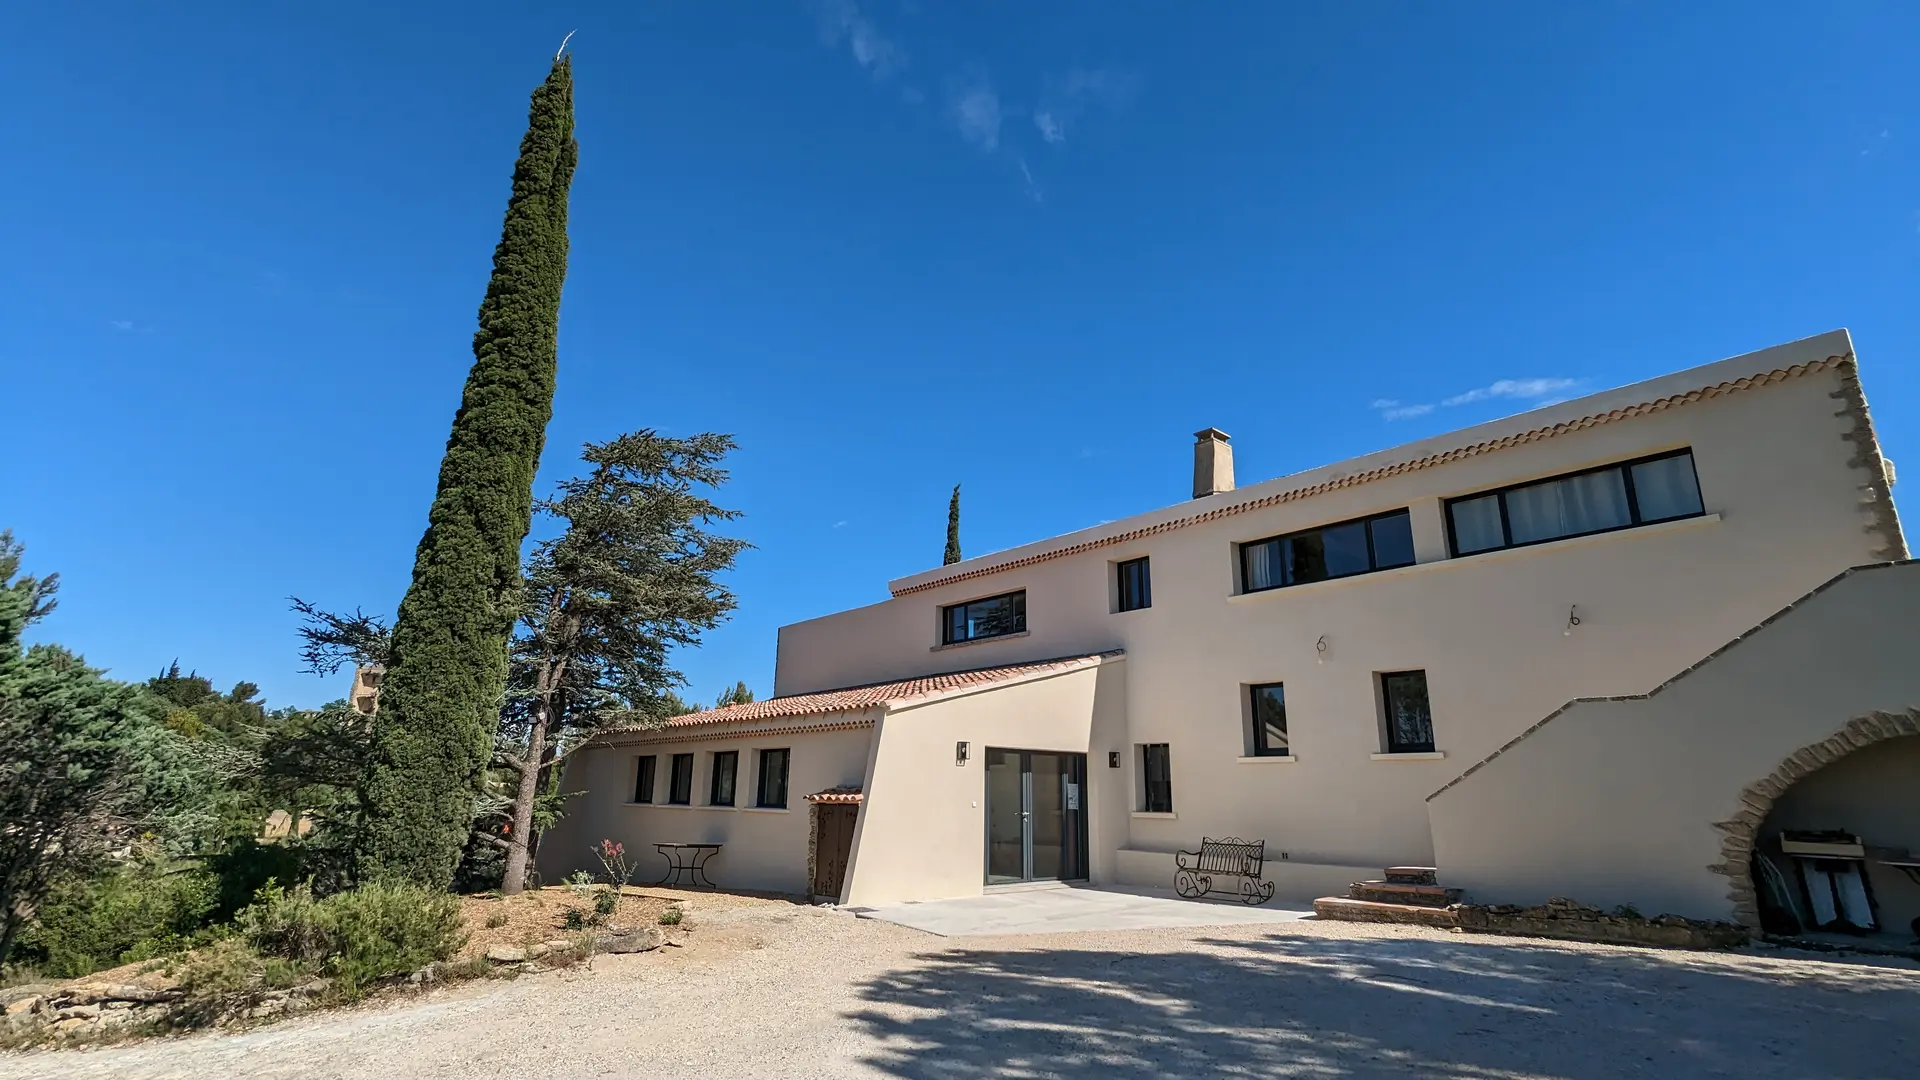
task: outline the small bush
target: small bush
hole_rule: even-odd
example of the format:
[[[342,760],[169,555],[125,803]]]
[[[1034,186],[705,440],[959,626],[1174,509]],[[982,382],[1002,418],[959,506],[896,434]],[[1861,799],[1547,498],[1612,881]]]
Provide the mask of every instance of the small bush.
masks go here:
[[[569,875],[565,880],[565,884],[579,897],[584,899],[590,896],[595,888],[594,878],[589,872],[582,870]]]
[[[212,940],[220,931],[209,926],[218,910],[218,878],[190,864],[177,863],[154,855],[143,855],[127,861],[107,865],[89,877],[71,877],[58,882],[38,908],[35,919],[23,932],[14,958],[37,967],[43,976],[58,978],[78,977],[117,964],[154,958]]]
[[[256,1006],[267,988],[263,959],[245,941],[226,939],[188,955],[171,973],[184,996],[176,1011],[175,1022],[185,1026],[201,1026],[217,1021],[224,1016]]]
[[[506,926],[510,920],[510,915],[504,911],[489,914],[485,921],[485,926],[489,929],[495,929]]]
[[[564,911],[563,924],[565,929],[575,931],[584,930],[587,926],[587,912],[583,909],[570,907]]]
[[[678,925],[682,922],[684,915],[682,909],[678,907],[668,907],[659,915],[659,924],[666,926],[673,926]]]
[[[595,912],[602,916],[611,916],[616,911],[620,897],[616,891],[609,889],[596,895],[594,906]]]
[[[261,954],[282,959],[332,977],[335,995],[350,1001],[383,978],[405,974],[452,955],[464,942],[456,898],[414,886],[372,884],[315,901],[304,886],[285,891],[273,886],[262,890],[257,903],[242,913],[240,925],[247,942]]]

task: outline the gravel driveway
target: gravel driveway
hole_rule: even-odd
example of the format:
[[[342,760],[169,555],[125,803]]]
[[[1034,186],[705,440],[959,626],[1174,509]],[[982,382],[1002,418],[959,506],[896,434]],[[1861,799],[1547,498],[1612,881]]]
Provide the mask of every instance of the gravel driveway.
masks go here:
[[[1910,961],[1844,962],[1796,953],[1690,954],[1450,934],[1420,929],[1317,922],[950,940],[829,910],[762,903],[697,914],[689,948],[596,960],[591,969],[464,985],[413,998],[293,1020],[239,1035],[207,1035],[93,1051],[0,1057],[0,1077],[66,1078],[259,1077],[500,1080],[594,1076],[843,1077],[1099,1076],[1116,1080],[1201,1076],[1913,1078],[1920,1058],[1920,971]]]

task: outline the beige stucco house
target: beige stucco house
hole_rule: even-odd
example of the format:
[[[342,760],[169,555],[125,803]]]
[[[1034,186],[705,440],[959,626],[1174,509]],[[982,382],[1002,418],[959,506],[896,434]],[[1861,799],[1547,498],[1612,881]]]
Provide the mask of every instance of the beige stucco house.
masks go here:
[[[586,792],[540,850],[548,879],[582,864],[591,841],[720,843],[705,872],[721,886],[808,893],[855,905],[962,896],[1033,879],[1168,886],[1176,851],[1225,834],[1267,841],[1267,874],[1284,898],[1320,896],[1389,865],[1431,865],[1478,900],[1532,902],[1558,893],[1697,916],[1755,918],[1750,874],[1726,869],[1766,842],[1770,808],[1741,800],[1800,749],[1833,737],[1860,716],[1920,706],[1909,620],[1920,583],[1904,566],[1845,573],[1907,556],[1846,332],[1836,331],[1247,487],[1235,487],[1228,437],[1208,428],[1196,440],[1194,498],[1151,512],[891,581],[889,600],[781,628],[774,698],[610,736],[574,757],[565,786]],[[1799,828],[1870,828],[1872,844],[1920,846],[1912,798],[1853,815],[1801,807]],[[1890,792],[1920,761],[1902,727],[1886,724],[1890,757],[1859,766]],[[1897,869],[1869,873],[1890,911],[1920,908]]]

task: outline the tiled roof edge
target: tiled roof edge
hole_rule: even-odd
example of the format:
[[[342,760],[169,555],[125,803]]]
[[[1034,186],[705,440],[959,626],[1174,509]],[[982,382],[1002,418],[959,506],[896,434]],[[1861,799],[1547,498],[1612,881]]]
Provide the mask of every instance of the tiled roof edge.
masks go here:
[[[1846,353],[1755,374],[1636,404],[1349,475],[1194,515],[897,588],[890,590],[895,598],[1102,548],[1128,543],[1135,540],[1413,472],[1565,434],[1660,411],[1843,366],[1851,371],[1854,354]],[[1877,443],[1863,442],[1863,451],[1878,454]],[[1865,417],[1864,397],[1859,397],[1858,416]],[[1871,427],[1868,423],[1866,440],[1872,439]],[[1853,384],[1858,397],[1857,378]]]
[[[999,680],[950,687],[915,696],[888,700],[881,705],[889,714],[905,709],[918,707],[950,698],[1004,688],[1092,667],[1125,657],[1124,649],[1113,649],[1100,652],[1048,661],[1035,662],[1032,668]]]

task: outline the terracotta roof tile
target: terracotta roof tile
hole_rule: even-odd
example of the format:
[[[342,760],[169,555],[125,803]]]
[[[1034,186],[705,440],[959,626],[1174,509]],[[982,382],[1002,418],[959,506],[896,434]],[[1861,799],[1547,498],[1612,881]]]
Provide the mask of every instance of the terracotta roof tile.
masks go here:
[[[863,801],[863,792],[861,788],[843,786],[825,790],[805,797],[805,801],[815,803],[844,804],[857,804]]]
[[[679,716],[665,721],[662,730],[730,723],[740,723],[864,710],[894,705],[967,688],[979,687],[1052,671],[1066,671],[1121,654],[1117,651],[1050,659],[978,669],[925,675],[904,680],[774,698]]]

